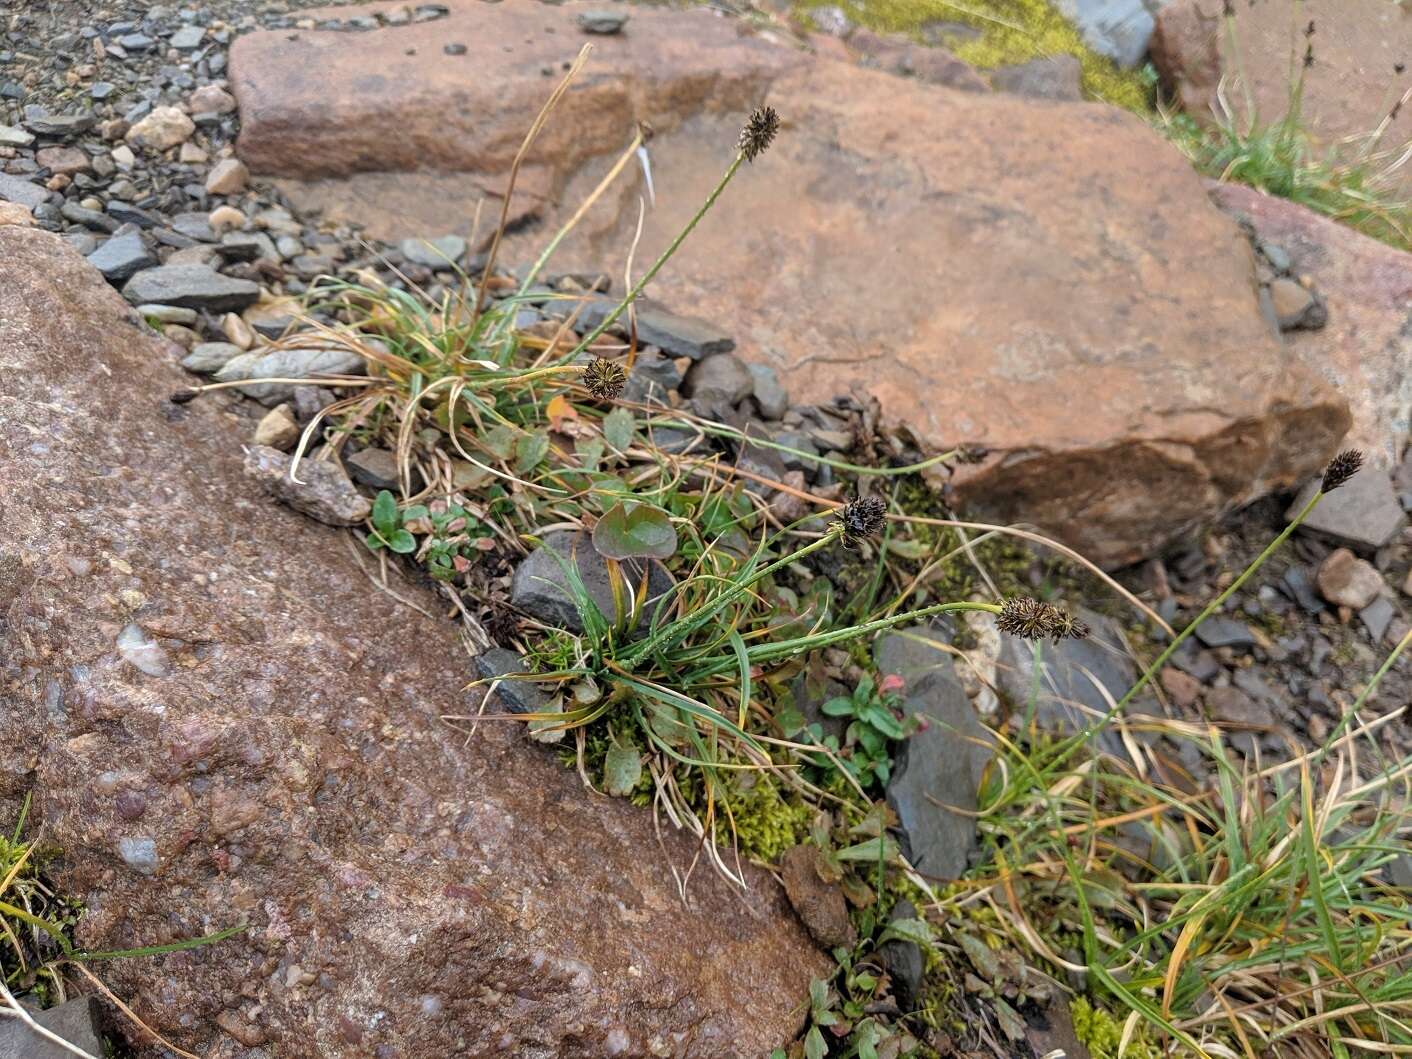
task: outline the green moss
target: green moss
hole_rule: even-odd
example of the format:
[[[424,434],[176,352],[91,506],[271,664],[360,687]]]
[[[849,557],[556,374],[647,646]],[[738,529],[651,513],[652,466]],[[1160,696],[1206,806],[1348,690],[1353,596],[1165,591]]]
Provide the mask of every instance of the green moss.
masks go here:
[[[750,859],[772,861],[807,837],[812,812],[811,808],[781,790],[777,781],[765,774],[749,773],[729,783],[732,789],[727,796],[741,855]],[[730,844],[729,825],[724,822],[718,826],[718,839],[724,847]]]
[[[1086,997],[1077,997],[1070,1003],[1070,1012],[1076,1036],[1089,1050],[1094,1059],[1118,1059],[1123,1029],[1123,1022],[1103,1008],[1094,1006]],[[1160,1050],[1149,1042],[1147,1024],[1141,1023],[1123,1053],[1123,1059],[1159,1059]]]
[[[1046,0],[974,0],[965,4],[953,4],[943,0],[842,0],[840,5],[855,22],[874,31],[900,33],[919,39],[922,29],[930,23],[945,22],[969,26],[979,30],[981,36],[968,40],[957,37],[946,44],[960,60],[983,70],[1061,54],[1074,55],[1081,63],[1083,89],[1092,97],[1144,115],[1152,113],[1151,92],[1148,81],[1137,71],[1120,71],[1113,62],[1090,49],[1075,27]],[[796,9],[805,13],[835,0],[800,0]]]

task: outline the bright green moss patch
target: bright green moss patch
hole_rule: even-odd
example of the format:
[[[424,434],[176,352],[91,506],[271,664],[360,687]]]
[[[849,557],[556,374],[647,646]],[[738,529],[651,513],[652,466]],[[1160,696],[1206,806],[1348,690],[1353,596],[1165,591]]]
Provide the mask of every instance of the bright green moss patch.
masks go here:
[[[1089,1050],[1094,1059],[1118,1059],[1124,1023],[1104,1009],[1094,1006],[1086,997],[1077,997],[1070,1004],[1070,1012],[1076,1036]],[[1149,1042],[1147,1024],[1141,1023],[1123,1053],[1123,1059],[1158,1059],[1161,1052]]]
[[[839,6],[859,25],[881,32],[900,33],[921,41],[923,28],[935,23],[950,23],[980,30],[980,36],[967,40],[964,28],[951,40],[941,34],[948,48],[963,61],[979,69],[989,69],[1060,54],[1070,54],[1081,60],[1083,88],[1090,96],[1145,115],[1152,113],[1150,85],[1138,71],[1120,71],[1114,63],[1088,47],[1076,28],[1045,0],[976,0],[960,5],[941,0],[835,0],[799,0],[796,8],[801,14],[826,5]]]

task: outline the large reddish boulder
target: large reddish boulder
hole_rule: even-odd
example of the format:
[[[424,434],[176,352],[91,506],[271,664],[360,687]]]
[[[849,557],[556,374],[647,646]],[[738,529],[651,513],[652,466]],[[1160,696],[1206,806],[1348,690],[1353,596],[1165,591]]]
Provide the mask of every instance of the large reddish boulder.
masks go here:
[[[63,850],[50,869],[64,892],[85,902],[77,940],[92,951],[162,944],[244,922],[248,931],[220,944],[164,957],[115,960],[94,968],[156,1030],[207,1059],[453,1056],[761,1056],[795,1031],[810,975],[826,967],[768,877],[752,871],[746,896],[707,872],[696,872],[684,906],[667,861],[689,862],[695,843],[671,832],[660,847],[649,812],[587,793],[574,775],[512,729],[488,722],[469,740],[439,719],[475,709],[463,686],[472,672],[453,623],[429,619],[374,588],[337,532],[274,504],[241,469],[241,453],[220,399],[176,407],[165,399],[186,382],[169,345],[150,336],[99,274],[55,235],[0,227],[0,744],[0,820],[12,821],[27,790],[47,842]],[[423,608],[436,601],[402,585]]]
[[[1386,467],[1394,466],[1408,441],[1412,414],[1412,255],[1380,242],[1298,204],[1239,185],[1213,185],[1212,194],[1216,202],[1234,216],[1249,223],[1259,238],[1287,252],[1293,272],[1309,281],[1327,302],[1327,322],[1321,329],[1288,331],[1284,340],[1306,365],[1329,380],[1349,401],[1354,423],[1345,443],[1362,448],[1374,462]]]
[[[745,170],[658,280],[654,293],[681,311],[712,318],[736,336],[745,357],[774,365],[799,400],[821,401],[854,387],[871,391],[930,448],[984,444],[993,457],[955,477],[960,502],[1001,519],[1035,522],[1111,566],[1139,559],[1230,506],[1301,479],[1326,459],[1349,423],[1344,401],[1272,336],[1258,309],[1251,251],[1237,226],[1213,206],[1186,160],[1135,117],[1108,107],[955,91],[738,36],[738,25],[706,12],[636,8],[621,38],[604,40],[552,118],[536,156],[546,194],[539,227],[513,238],[505,259],[527,261],[595,185],[641,119],[657,129],[650,148],[655,194],[636,259],[641,270],[700,205],[730,158],[741,117],[755,103],[775,105],[785,122],[775,147]],[[487,174],[503,170],[551,82],[535,71],[560,67],[578,51],[574,5],[450,0],[451,16],[424,29],[391,28],[363,33],[254,33],[237,42],[231,67],[245,122],[240,151],[258,169],[309,176],[356,166],[375,170],[438,163]],[[647,189],[635,166],[568,238],[552,267],[621,270]],[[439,40],[475,48],[475,79],[440,73]],[[401,122],[410,130],[437,127],[448,141],[434,151],[409,151],[404,137],[368,135]],[[475,193],[460,203],[444,194],[434,201],[440,217],[473,216]]]

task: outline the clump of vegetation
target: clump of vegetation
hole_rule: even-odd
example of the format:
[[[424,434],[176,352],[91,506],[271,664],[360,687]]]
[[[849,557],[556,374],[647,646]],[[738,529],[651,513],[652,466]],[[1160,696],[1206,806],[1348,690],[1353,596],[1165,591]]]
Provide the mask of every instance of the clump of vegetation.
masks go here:
[[[860,646],[882,631],[961,611],[988,615],[1001,630],[1039,645],[1088,632],[1053,601],[996,593],[939,599],[935,577],[995,533],[1043,541],[1027,531],[909,513],[875,485],[967,456],[955,451],[903,466],[853,464],[800,451],[793,456],[826,464],[851,488],[828,498],[769,482],[804,502],[806,514],[784,523],[721,450],[667,451],[654,440],[664,426],[734,446],[784,447],[685,411],[623,398],[636,353],[634,301],[742,168],[765,154],[779,127],[772,110],[752,114],[714,191],[663,253],[595,325],[576,330],[577,304],[552,328],[519,329],[515,319],[556,246],[641,146],[641,134],[530,270],[512,281],[494,272],[496,238],[483,274],[435,297],[368,277],[316,284],[310,327],[367,360],[367,378],[337,380],[346,393],[308,426],[294,465],[320,440],[330,456],[351,438],[388,445],[398,456],[400,486],[377,497],[364,539],[372,551],[416,558],[461,610],[473,645],[491,642],[474,597],[553,530],[576,529],[574,549],[557,557],[576,620],[563,629],[487,607],[498,640],[520,647],[529,669],[495,679],[536,683],[552,705],[535,712],[473,719],[527,724],[536,739],[563,739],[560,752],[594,789],[639,802],[695,836],[714,870],[744,886],[744,860],[766,863],[800,841],[816,847],[821,876],[845,895],[858,944],[837,950],[838,970],[811,988],[808,1028],[786,1054],[811,1059],[936,1054],[950,1032],[1003,1049],[1025,1034],[1025,1010],[1073,992],[1062,974],[1084,975],[1089,1039],[1106,1042],[1119,1023],[1119,1053],[1253,1055],[1252,1044],[1302,1047],[1317,1036],[1337,1050],[1356,1040],[1405,1044],[1400,1014],[1412,987],[1400,971],[1407,907],[1378,888],[1401,818],[1391,794],[1412,763],[1371,784],[1342,758],[1379,723],[1357,715],[1375,680],[1326,747],[1295,765],[1241,774],[1217,738],[1197,732],[1220,777],[1219,789],[1193,792],[1102,757],[1095,744],[1184,641],[1287,539],[1322,496],[1358,469],[1352,455],[1336,460],[1311,503],[1246,571],[1166,647],[1103,719],[1067,739],[997,732],[1001,752],[982,799],[987,858],[969,877],[939,893],[901,854],[884,794],[898,744],[910,734],[889,684],[868,673]],[[823,702],[821,716],[845,722],[840,737],[796,710],[790,685],[813,664],[843,654],[828,664],[854,670],[850,693]],[[903,1000],[886,953],[910,944],[927,969],[920,991]],[[584,583],[580,557],[602,564],[612,598],[603,606]],[[1140,858],[1118,840],[1131,823],[1151,830],[1155,846]],[[522,159],[569,80],[564,80],[524,141]],[[670,589],[652,592],[652,570],[669,573]],[[835,600],[827,567],[850,587]],[[684,891],[694,866],[671,865]],[[627,341],[604,336],[622,318]]]
[[[1393,174],[1402,161],[1407,144],[1390,151],[1383,146],[1384,136],[1410,95],[1404,92],[1385,115],[1369,117],[1377,123],[1360,142],[1319,145],[1308,134],[1304,114],[1304,92],[1309,72],[1316,62],[1315,23],[1311,19],[1294,39],[1303,41],[1303,52],[1292,51],[1284,114],[1273,118],[1259,113],[1241,64],[1239,21],[1236,6],[1227,2],[1223,16],[1224,36],[1235,70],[1217,94],[1221,110],[1212,124],[1201,124],[1189,116],[1159,106],[1156,126],[1203,172],[1219,180],[1245,184],[1298,203],[1398,248],[1412,250],[1412,204],[1396,185]],[[1297,0],[1291,0],[1291,18],[1299,25],[1305,7]],[[1244,101],[1233,105],[1230,96]]]

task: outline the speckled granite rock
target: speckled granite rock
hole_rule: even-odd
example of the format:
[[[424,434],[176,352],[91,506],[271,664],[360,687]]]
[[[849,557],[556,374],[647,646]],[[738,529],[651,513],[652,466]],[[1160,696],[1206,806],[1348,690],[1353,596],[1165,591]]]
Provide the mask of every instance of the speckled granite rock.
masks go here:
[[[453,624],[429,620],[373,590],[335,531],[267,502],[241,470],[241,453],[218,396],[175,407],[165,397],[186,383],[173,349],[142,331],[120,297],[60,237],[32,229],[0,228],[0,640],[0,740],[26,750],[0,759],[0,819],[12,819],[26,790],[48,841],[65,851],[50,872],[89,909],[76,929],[80,946],[109,949],[167,942],[243,922],[249,930],[219,945],[159,958],[107,962],[94,970],[154,1028],[207,1059],[486,1055],[542,1057],[762,1055],[794,1033],[810,976],[826,968],[771,880],[752,872],[748,897],[698,871],[684,909],[663,856],[689,863],[695,843],[671,832],[660,850],[647,811],[585,794],[578,779],[504,725],[485,725],[469,744],[438,718],[476,708],[463,686],[474,673]]]

